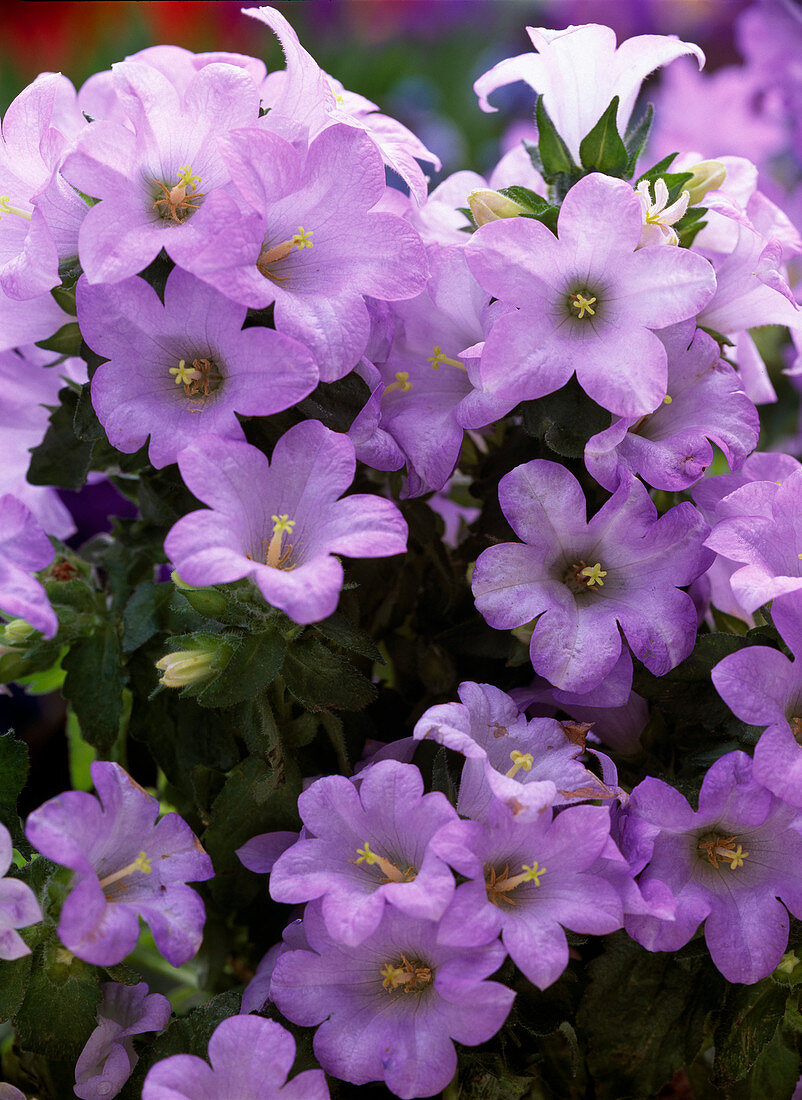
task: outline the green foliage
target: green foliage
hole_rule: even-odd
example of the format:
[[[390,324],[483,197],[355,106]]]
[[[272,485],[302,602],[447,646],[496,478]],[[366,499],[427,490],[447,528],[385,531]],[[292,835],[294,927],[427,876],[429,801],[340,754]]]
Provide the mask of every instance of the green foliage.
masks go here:
[[[551,451],[564,458],[583,458],[586,442],[594,435],[610,426],[610,414],[592,401],[583,391],[576,379],[572,378],[563,388],[537,400],[523,402],[522,407],[524,429],[531,435],[542,440]]]
[[[98,749],[108,750],[118,737],[123,704],[122,693],[126,678],[122,665],[122,653],[118,631],[115,624],[109,621],[94,632],[74,642],[62,663],[67,673],[62,690],[65,697],[71,703],[86,741]]]
[[[78,395],[72,387],[66,387],[59,391],[59,405],[52,410],[49,425],[42,442],[33,449],[27,479],[34,485],[47,485],[76,490],[84,485],[90,468],[93,446],[91,442],[77,439],[73,425],[78,402]]]
[[[28,755],[26,745],[15,737],[13,731],[0,733],[0,823],[9,829],[15,839],[19,836],[18,819],[16,809],[18,797],[25,784],[28,772]]]
[[[287,688],[293,697],[309,711],[319,711],[328,709],[359,710],[368,705],[376,696],[376,688],[347,659],[332,652],[309,633],[294,642],[287,652],[283,672]]]
[[[618,133],[616,117],[619,105],[619,97],[615,96],[599,120],[589,133],[580,142],[580,159],[583,167],[590,172],[596,171],[612,176],[621,177],[626,175],[631,155]]]

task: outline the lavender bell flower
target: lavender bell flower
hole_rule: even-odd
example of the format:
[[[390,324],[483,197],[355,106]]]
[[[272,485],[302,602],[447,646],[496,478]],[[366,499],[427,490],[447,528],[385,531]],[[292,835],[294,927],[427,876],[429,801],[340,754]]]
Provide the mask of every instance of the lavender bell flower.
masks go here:
[[[44,587],[29,574],[47,567],[54,558],[53,546],[27,507],[10,493],[0,496],[0,608],[11,617],[23,618],[48,638],[54,637],[58,629],[57,617],[50,604]]]
[[[750,724],[767,726],[754,749],[753,773],[756,780],[790,805],[802,808],[802,592],[793,592],[776,601],[772,609],[773,622],[794,657],[793,662],[777,649],[761,646],[750,646],[727,656],[712,669],[711,676],[718,693],[736,715]]]
[[[145,982],[130,987],[113,981],[101,984],[102,999],[97,1012],[98,1026],[92,1033],[79,1057],[75,1067],[75,1095],[84,1100],[110,1100],[119,1093],[138,1062],[138,1057],[133,1045],[133,1037],[150,1031],[162,1031],[169,1021],[171,1012],[170,1001],[159,993],[150,994]]]
[[[628,417],[614,420],[611,427],[588,440],[585,451],[585,465],[595,480],[611,491],[616,487],[618,466],[622,465],[656,488],[677,491],[683,490],[701,478],[713,459],[712,441],[723,451],[731,470],[739,469],[748,454],[756,446],[759,432],[759,418],[754,405],[744,392],[735,370],[721,359],[718,344],[690,320],[658,332],[668,356],[668,393],[656,411],[644,417]]]
[[[71,891],[62,908],[58,928],[59,939],[73,954],[88,962],[103,966],[116,965],[134,949],[139,935],[139,915],[149,923],[157,947],[172,965],[181,966],[199,950],[206,910],[200,897],[186,882],[210,879],[214,873],[211,861],[182,817],[171,812],[156,823],[160,805],[117,764],[97,761],[91,765],[91,777],[100,798],[78,791],[68,791],[44,803],[27,817],[26,834],[30,842],[48,858],[75,871]]]
[[[666,783],[649,776],[632,793],[621,841],[625,856],[636,851],[650,860],[638,879],[641,888],[656,880],[669,888],[676,896],[676,918],[665,921],[652,916],[627,916],[625,927],[629,935],[651,951],[675,951],[689,941],[703,920],[705,939],[714,964],[729,982],[755,983],[777,967],[788,944],[789,912],[802,919],[802,886],[797,872],[802,860],[799,811],[777,798],[754,778],[751,759],[743,752],[732,752],[719,759],[709,770],[700,789],[698,812],[694,812],[684,797]]]
[[[579,483],[564,466],[539,459],[512,470],[499,483],[499,497],[504,514],[523,543],[504,543],[486,549],[478,558],[472,581],[477,608],[494,629],[514,629],[537,618],[529,648],[534,670],[562,690],[585,694],[601,682],[615,666],[621,651],[620,626],[633,653],[656,675],[663,675],[690,654],[696,639],[697,619],[692,599],[677,587],[691,583],[713,560],[702,544],[708,528],[691,504],[681,503],[660,517],[642,484],[623,469],[617,491],[588,522],[585,518],[585,499]]]
[[[496,799],[509,807],[520,821],[535,820],[547,806],[576,798],[610,798],[616,795],[579,760],[584,747],[571,739],[562,724],[550,718],[527,719],[508,695],[494,686],[464,682],[458,688],[461,702],[435,705],[421,716],[412,733],[416,739],[429,738],[466,756],[461,779],[457,808],[460,814],[483,820]]]
[[[470,269],[484,290],[515,310],[499,319],[488,334],[478,372],[484,392],[467,397],[461,422],[468,428],[485,424],[485,403],[504,401],[507,412],[520,401],[541,397],[562,387],[574,373],[589,397],[618,416],[645,416],[657,408],[667,393],[667,354],[654,331],[695,316],[711,300],[716,286],[712,265],[686,249],[651,245],[639,249],[642,227],[642,206],[636,193],[626,182],[595,173],[582,178],[565,196],[558,219],[558,238],[543,224],[531,218],[504,219],[481,226],[465,249]]]
[[[503,1025],[515,994],[503,984],[483,980],[499,968],[506,954],[499,942],[471,949],[449,947],[436,943],[437,926],[433,921],[413,919],[388,907],[377,931],[359,946],[351,947],[336,943],[327,932],[318,901],[307,906],[304,923],[310,950],[284,952],[276,961],[270,995],[281,1012],[294,1023],[318,1027],[313,1043],[315,1055],[328,1073],[354,1085],[383,1080],[392,1093],[403,1098],[430,1096],[446,1088],[458,1068],[453,1040],[469,1046],[485,1042]]]
[[[387,500],[364,493],[338,499],[352,482],[355,471],[354,446],[346,436],[330,431],[317,421],[305,421],[291,428],[275,445],[271,461],[255,447],[205,434],[178,456],[181,473],[190,490],[213,510],[196,511],[182,517],[166,536],[165,549],[185,583],[200,585],[225,583],[251,575],[267,601],[301,624],[326,619],[335,609],[343,582],[343,568],[336,554],[360,557],[391,556],[406,550],[407,526],[396,506]]]
[[[447,823],[458,820],[455,810],[439,791],[423,795],[423,780],[417,767],[386,759],[365,770],[358,787],[343,776],[329,776],[316,781],[298,797],[298,809],[308,834],[277,858],[270,876],[270,896],[278,902],[297,903],[321,897],[321,909],[328,933],[336,940],[354,947],[376,931],[388,904],[410,917],[437,921],[453,895],[454,881],[450,871],[428,846],[432,836]]]
[[[437,929],[438,942],[456,946],[475,946],[491,942],[501,933],[502,941],[512,959],[528,979],[542,989],[553,983],[568,965],[568,945],[563,928],[590,934],[606,934],[623,926],[622,898],[609,882],[591,872],[595,862],[609,848],[610,820],[608,809],[595,806],[568,806],[555,816],[548,807],[537,819],[523,824],[507,809],[498,803],[492,808],[487,825],[472,821],[458,821],[441,829],[430,843],[436,853],[469,881],[459,886]]]
[[[225,438],[244,439],[243,430],[234,412],[249,416],[266,416],[290,407],[314,389],[318,381],[318,369],[308,349],[293,339],[261,326],[241,330],[247,311],[179,268],[167,278],[163,303],[148,284],[136,277],[109,285],[94,285],[81,278],[77,294],[78,319],[85,342],[109,361],[100,365],[92,378],[92,403],[112,445],[127,454],[137,451],[150,436],[148,454],[156,469],[175,461],[179,452],[206,431]]]
[[[0,1100],[26,1100],[26,1095],[12,1085],[0,1082]]]
[[[185,1054],[173,1055],[155,1064],[147,1073],[142,1092],[142,1100],[220,1100],[224,1097],[239,1100],[328,1100],[329,1092],[322,1069],[312,1069],[301,1073],[288,1082],[287,1077],[295,1060],[296,1044],[292,1036],[277,1022],[254,1016],[239,1015],[227,1018],[220,1023],[209,1040],[208,1051],[210,1064],[197,1056]]]
[[[0,960],[14,960],[30,953],[30,949],[16,930],[39,922],[43,919],[40,906],[31,888],[19,879],[5,876],[11,865],[13,851],[10,834],[4,825],[0,824]]]

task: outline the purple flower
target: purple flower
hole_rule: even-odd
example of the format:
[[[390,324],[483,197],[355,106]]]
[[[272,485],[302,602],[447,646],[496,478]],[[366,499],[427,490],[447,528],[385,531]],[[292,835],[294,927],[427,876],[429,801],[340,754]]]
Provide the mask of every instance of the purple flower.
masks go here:
[[[83,1100],[110,1100],[119,1093],[138,1062],[138,1056],[133,1045],[133,1037],[151,1031],[162,1031],[170,1020],[171,1007],[166,997],[160,994],[150,994],[145,982],[130,987],[113,981],[101,984],[102,999],[97,1012],[98,1026],[91,1035],[79,1057],[75,1067],[75,1094]]]
[[[310,950],[285,952],[276,962],[270,994],[280,1011],[294,1023],[317,1027],[313,1051],[326,1072],[355,1085],[383,1080],[392,1093],[403,1098],[430,1096],[444,1089],[456,1072],[457,1060],[452,1039],[469,1046],[485,1042],[503,1025],[515,994],[500,983],[482,981],[500,967],[506,953],[499,942],[472,949],[450,947],[436,943],[437,924],[388,909],[377,931],[356,948],[336,943],[328,934],[317,901],[307,907],[304,923]]]
[[[30,574],[46,567],[54,558],[53,546],[27,507],[10,493],[0,496],[0,607],[8,616],[23,618],[48,638],[52,638],[58,630],[58,621],[43,587]]]
[[[26,836],[42,854],[74,871],[71,891],[62,908],[58,928],[60,941],[74,954],[88,962],[103,966],[115,965],[133,950],[139,935],[138,916],[143,917],[150,926],[157,948],[172,965],[181,966],[199,950],[206,911],[200,896],[184,883],[209,879],[214,873],[211,861],[186,823],[176,813],[168,813],[156,824],[160,806],[117,764],[97,761],[91,765],[91,776],[100,799],[81,791],[69,791],[50,799],[27,817]]]
[[[30,953],[30,949],[16,930],[42,921],[42,913],[38,902],[30,887],[18,879],[5,876],[11,865],[13,851],[10,835],[6,827],[0,824],[0,960],[14,960]]]
[[[431,842],[436,853],[469,881],[457,887],[453,900],[438,926],[437,941],[456,946],[476,946],[493,941],[499,934],[512,959],[529,980],[542,989],[553,983],[568,965],[568,945],[563,928],[590,934],[606,934],[623,926],[623,913],[620,895],[607,881],[591,872],[594,865],[611,840],[609,810],[594,806],[566,807],[554,817],[548,808],[535,820],[522,824],[505,808],[495,806],[486,825],[471,821],[460,821],[444,827]]]
[[[694,321],[686,321],[657,333],[666,349],[668,360],[668,393],[656,411],[644,417],[614,419],[611,427],[591,438],[585,449],[586,468],[598,482],[611,491],[616,487],[618,466],[622,465],[657,489],[681,491],[700,479],[713,459],[712,441],[722,450],[732,470],[737,470],[757,443],[759,428],[758,414],[752,402],[745,394],[735,371],[721,359],[718,345],[707,333],[695,329]]]
[[[276,443],[270,463],[262,452],[247,444],[204,435],[179,455],[179,469],[190,490],[213,510],[196,511],[181,518],[168,534],[164,548],[184,582],[197,585],[225,583],[251,575],[267,601],[301,624],[326,618],[335,610],[343,582],[343,568],[336,554],[360,557],[387,556],[406,550],[407,525],[394,504],[382,498],[360,494],[338,499],[352,482],[355,470],[354,448],[349,439],[328,429],[316,421],[305,421],[293,427]]]
[[[217,138],[228,129],[250,124],[258,115],[258,91],[251,76],[238,66],[217,63],[204,66],[181,92],[156,68],[140,61],[126,61],[113,66],[115,91],[127,115],[127,124],[103,120],[94,122],[82,132],[73,151],[66,157],[61,171],[70,184],[101,201],[92,206],[82,222],[78,237],[80,262],[90,282],[117,282],[144,269],[164,248],[175,260],[180,243],[189,234],[193,235],[192,224],[213,190],[228,185],[229,176],[218,149]],[[230,234],[233,226],[226,224],[226,233]]]
[[[422,775],[415,766],[385,759],[365,770],[358,787],[343,776],[329,776],[316,781],[298,797],[298,807],[307,834],[275,860],[270,879],[270,896],[278,902],[297,903],[321,897],[321,911],[329,934],[339,942],[355,946],[374,933],[388,904],[412,918],[438,920],[454,893],[454,880],[448,868],[429,848],[429,840],[440,828],[458,817],[444,795],[434,792],[424,795]]]
[[[484,111],[495,111],[486,97],[497,88],[518,80],[524,81],[544,97],[544,106],[578,164],[580,143],[608,107],[614,95],[620,98],[615,122],[622,133],[626,128],[643,80],[656,69],[685,54],[693,54],[700,69],[706,60],[699,46],[681,41],[674,36],[644,35],[629,39],[617,47],[615,32],[608,26],[590,24],[557,30],[529,27],[525,28],[536,51],[503,60],[476,80],[473,87]]]
[[[463,815],[484,819],[496,799],[509,807],[521,821],[534,820],[549,805],[574,798],[610,798],[615,794],[580,762],[583,746],[570,739],[561,723],[549,718],[527,719],[508,695],[491,685],[463,682],[458,690],[461,702],[435,705],[427,710],[418,721],[413,732],[415,739],[429,738],[467,756],[462,775],[457,809]]]
[[[0,1082],[0,1100],[26,1100],[25,1094],[12,1085]]]
[[[33,298],[18,301],[9,297],[0,290],[0,351],[5,351],[48,339],[62,327],[73,320],[58,304],[49,292],[45,292]]]
[[[289,142],[264,128],[238,129],[219,142],[240,201],[222,189],[205,200],[173,254],[178,263],[240,304],[261,309],[275,302],[275,328],[305,342],[317,357],[323,382],[344,377],[356,364],[368,343],[370,319],[363,295],[389,301],[412,297],[423,290],[426,278],[425,250],[417,233],[406,221],[392,214],[371,211],[385,192],[385,169],[375,145],[366,134],[344,124],[328,127],[311,144],[304,158]]]
[[[499,497],[504,514],[523,544],[505,543],[488,548],[478,557],[472,583],[477,609],[495,629],[514,629],[537,618],[529,648],[534,670],[563,691],[586,693],[599,684],[617,663],[621,650],[620,626],[632,651],[656,675],[663,675],[692,652],[698,623],[692,599],[675,586],[690,584],[712,561],[702,544],[708,528],[692,505],[683,502],[659,517],[643,485],[624,469],[616,492],[590,521],[586,521],[584,495],[578,482],[563,465],[538,459],[511,471],[499,483]]]
[[[750,646],[727,656],[712,669],[711,676],[718,693],[736,715],[748,723],[767,727],[755,747],[753,765],[754,778],[777,796],[792,805],[802,808],[802,593],[794,592],[777,601],[772,609],[773,622],[794,657],[793,662],[777,649],[761,646]]]
[[[239,1015],[227,1018],[220,1023],[209,1040],[208,1051],[210,1065],[198,1056],[183,1054],[173,1055],[157,1063],[148,1072],[142,1091],[142,1100],[219,1100],[223,1097],[239,1100],[328,1100],[329,1094],[323,1070],[313,1069],[300,1073],[290,1081],[285,1081],[295,1059],[296,1045],[292,1036],[277,1022],[254,1016]]]
[[[622,839],[624,854],[637,853],[648,864],[638,880],[641,887],[656,880],[674,892],[677,906],[675,920],[664,921],[652,916],[627,916],[626,931],[650,951],[673,951],[687,943],[704,920],[704,936],[714,964],[729,982],[754,983],[775,970],[787,946],[789,925],[788,911],[802,918],[802,892],[798,872],[802,855],[799,812],[777,798],[754,780],[751,758],[741,752],[732,752],[719,759],[709,770],[700,790],[698,812],[693,811],[683,796],[667,784],[649,776],[632,793]]]
[[[756,482],[735,490],[724,501],[732,518],[723,518],[704,544],[731,561],[745,564],[731,575],[732,592],[741,606],[750,614],[765,603],[802,589],[802,469],[798,469],[788,475],[780,486],[773,482]]]
[[[465,427],[482,426],[487,401],[504,401],[507,411],[522,400],[538,398],[562,387],[576,371],[578,382],[592,399],[619,416],[640,416],[654,411],[667,394],[667,352],[654,331],[694,316],[710,301],[715,289],[714,271],[707,261],[685,249],[654,245],[638,248],[643,225],[640,198],[626,182],[595,173],[580,180],[566,195],[558,220],[559,239],[543,224],[531,218],[504,219],[481,226],[465,248],[469,266],[480,285],[490,294],[517,309],[499,319],[488,334],[478,374],[485,392],[466,399]]]
[[[244,434],[235,414],[266,416],[290,407],[316,388],[319,373],[310,352],[294,339],[260,326],[241,330],[247,311],[184,271],[175,268],[164,289],[164,306],[150,285],[135,277],[110,285],[92,285],[82,278],[77,289],[78,318],[85,341],[106,360],[92,377],[92,402],[113,446],[126,453],[136,452],[150,436],[149,458],[157,469],[176,460],[178,452],[206,431],[225,438],[244,439]]]

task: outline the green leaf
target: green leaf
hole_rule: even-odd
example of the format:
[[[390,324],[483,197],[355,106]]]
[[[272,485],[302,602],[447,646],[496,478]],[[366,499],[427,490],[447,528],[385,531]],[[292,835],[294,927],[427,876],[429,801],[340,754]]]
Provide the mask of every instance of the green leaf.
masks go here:
[[[537,102],[535,115],[539,138],[538,143],[538,149],[544,177],[548,183],[560,175],[573,175],[579,171],[578,166],[574,163],[567,145],[558,133],[543,104],[543,96],[539,95]]]
[[[584,392],[575,378],[571,378],[567,384],[559,390],[542,398],[522,403],[523,428],[528,434],[542,439],[552,451],[564,458],[581,458],[584,454],[585,446],[590,437],[609,427],[611,419],[609,412],[597,405]]]
[[[58,1060],[75,1062],[97,1024],[96,1013],[100,998],[97,969],[64,951],[54,932],[52,937],[34,948],[29,978],[23,1001],[16,1014],[15,1023],[20,1045],[23,1049]]]
[[[37,347],[63,355],[76,356],[80,354],[82,338],[78,324],[74,322],[68,322],[49,338],[36,342]]]
[[[87,382],[81,387],[74,413],[73,426],[76,436],[83,441],[93,441],[105,438],[105,432],[98,418],[91,401],[91,383]]]
[[[709,1012],[717,1005],[724,983],[705,955],[692,958],[679,965],[671,954],[648,952],[619,932],[607,938],[603,954],[588,966],[590,980],[577,1015],[577,1026],[587,1039],[588,1065],[598,1085],[597,1096],[609,1100],[652,1097],[672,1078],[675,1072],[695,1059],[705,1038],[705,1023]]]
[[[512,186],[499,189],[500,193],[510,198],[523,207],[526,212],[523,216],[528,216],[540,221],[545,225],[556,235],[557,231],[557,224],[560,208],[548,201],[529,189],[521,186]]]
[[[19,795],[25,785],[28,772],[28,752],[24,742],[15,738],[12,730],[0,735],[0,823],[4,824],[13,834],[18,831],[16,806]]]
[[[763,1049],[758,1056],[748,1076],[726,1089],[727,1100],[773,1100],[792,1096],[800,1075],[800,1055],[798,1047],[783,1031],[778,1029],[773,1038]]]
[[[127,654],[134,651],[163,629],[167,608],[175,590],[171,583],[155,583],[149,579],[139,584],[127,602],[123,614],[122,651]]]
[[[786,1010],[787,991],[768,978],[753,985],[731,985],[727,990],[714,1038],[715,1045],[714,1076],[719,1085],[726,1086],[741,1080],[749,1073],[761,1053],[773,1039]]]
[[[62,662],[67,674],[62,691],[74,709],[83,737],[88,743],[101,750],[108,750],[117,739],[122,711],[122,690],[125,681],[122,666],[122,654],[117,630],[112,622],[108,622],[97,632],[74,642]]]
[[[283,675],[288,690],[307,710],[318,711],[329,709],[360,710],[373,701],[377,693],[374,685],[359,673],[347,659],[333,653],[309,633],[292,643],[286,654]]]
[[[282,667],[286,649],[286,642],[276,626],[272,625],[263,633],[247,635],[236,640],[231,636],[225,636],[229,643],[235,640],[236,646],[223,671],[199,690],[195,700],[204,707],[228,707],[253,697],[265,689],[273,680]]]
[[[638,160],[647,141],[651,129],[654,113],[653,105],[649,103],[644,114],[636,125],[627,130],[624,140],[628,157],[624,178],[630,179],[634,173]]]
[[[607,109],[593,128],[580,142],[580,159],[583,167],[589,171],[598,171],[611,176],[620,176],[626,171],[629,159],[626,147],[618,132],[616,118],[619,105],[619,96],[614,96]]]
[[[48,428],[42,441],[31,453],[31,460],[26,479],[33,484],[76,490],[80,489],[85,483],[90,466],[94,443],[77,440],[73,425],[78,396],[73,389],[66,387],[59,391],[59,405],[52,411]]]
[[[75,281],[70,285],[60,285],[52,288],[50,292],[57,303],[64,311],[74,317],[77,315]]]
[[[329,618],[313,624],[313,629],[320,634],[327,640],[342,648],[356,653],[375,662],[384,663],[384,658],[369,635],[356,626],[341,612],[336,611]]]

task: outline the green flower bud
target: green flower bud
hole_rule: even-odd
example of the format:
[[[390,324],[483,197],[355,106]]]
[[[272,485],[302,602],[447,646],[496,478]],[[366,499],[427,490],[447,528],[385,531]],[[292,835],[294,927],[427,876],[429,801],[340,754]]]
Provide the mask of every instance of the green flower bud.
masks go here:
[[[23,643],[32,635],[36,632],[35,628],[25,620],[20,618],[16,618],[8,622],[5,626],[3,632],[3,641],[11,645],[17,645]]]
[[[476,224],[480,226],[496,220],[516,217],[524,212],[524,208],[508,197],[491,189],[482,188],[472,191],[468,196],[468,205]]]
[[[159,683],[166,687],[181,688],[206,678],[212,674],[212,666],[217,655],[217,649],[204,649],[199,648],[176,651],[166,655],[156,662],[156,668],[163,672]]]
[[[709,191],[720,188],[726,179],[727,173],[726,166],[720,161],[711,159],[700,162],[684,170],[692,173],[691,179],[685,184],[683,190],[689,191],[689,206],[696,206]]]

